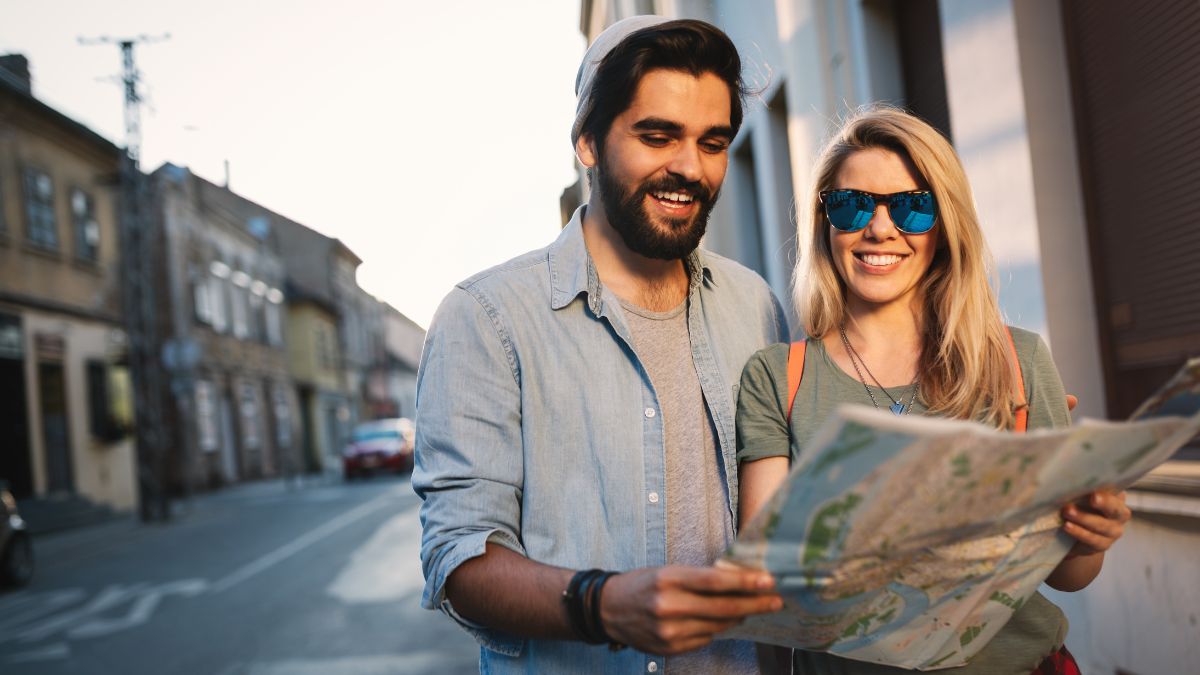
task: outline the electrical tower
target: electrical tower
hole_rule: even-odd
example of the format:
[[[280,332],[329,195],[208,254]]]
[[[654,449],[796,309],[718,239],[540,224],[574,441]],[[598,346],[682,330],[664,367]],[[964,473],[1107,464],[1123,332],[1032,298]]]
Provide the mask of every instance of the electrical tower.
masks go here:
[[[169,517],[167,445],[171,437],[165,428],[162,402],[164,398],[163,369],[158,357],[158,343],[156,327],[155,262],[162,257],[157,244],[158,228],[152,218],[151,194],[140,166],[142,139],[140,113],[142,98],[138,89],[140,74],[135,65],[134,46],[168,39],[170,35],[154,36],[141,35],[133,38],[116,39],[105,37],[78,40],[81,45],[114,44],[120,48],[123,65],[125,143],[120,172],[121,210],[122,295],[128,344],[129,366],[134,383],[135,411],[135,433],[138,468],[140,514],[144,521],[165,521]]]

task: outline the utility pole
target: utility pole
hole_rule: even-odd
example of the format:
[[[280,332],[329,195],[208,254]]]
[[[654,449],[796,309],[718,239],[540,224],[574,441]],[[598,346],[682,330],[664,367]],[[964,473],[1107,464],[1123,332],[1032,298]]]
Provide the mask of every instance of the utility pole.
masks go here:
[[[138,89],[140,74],[135,65],[133,46],[167,40],[169,36],[140,36],[117,39],[106,37],[78,40],[81,45],[114,44],[120,48],[123,64],[125,147],[120,170],[121,210],[122,294],[128,343],[128,359],[134,386],[140,516],[146,522],[166,521],[169,517],[167,446],[170,436],[164,427],[162,374],[163,370],[157,354],[155,261],[161,256],[155,241],[157,229],[151,219],[150,192],[139,165],[142,145],[140,110],[142,99]]]

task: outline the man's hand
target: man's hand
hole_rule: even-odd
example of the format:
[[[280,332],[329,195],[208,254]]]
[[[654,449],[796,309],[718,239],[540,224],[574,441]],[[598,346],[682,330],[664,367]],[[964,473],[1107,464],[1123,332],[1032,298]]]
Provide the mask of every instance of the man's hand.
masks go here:
[[[774,592],[774,580],[764,571],[727,567],[700,568],[677,566],[633,570],[612,577],[604,587],[601,597],[601,619],[606,632],[614,640],[648,653],[671,655],[700,648],[711,642],[715,635],[738,624],[749,615],[773,612],[782,608],[782,598]]]

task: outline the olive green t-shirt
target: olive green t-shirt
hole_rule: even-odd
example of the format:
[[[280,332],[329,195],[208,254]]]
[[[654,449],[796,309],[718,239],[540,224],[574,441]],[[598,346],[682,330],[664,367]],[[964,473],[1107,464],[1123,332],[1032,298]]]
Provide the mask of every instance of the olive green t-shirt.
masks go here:
[[[786,413],[788,344],[774,344],[754,354],[746,365],[741,378],[737,415],[737,456],[739,463],[775,456],[788,456],[792,461],[837,406],[846,402],[873,406],[861,380],[843,371],[832,361],[820,340],[810,340],[806,349],[804,371],[792,411],[790,438]],[[966,665],[946,671],[955,675],[1014,675],[1031,672],[1044,658],[1059,649],[1067,633],[1067,621],[1061,610],[1037,592],[1012,617],[1002,630]],[[1029,406],[1027,429],[1068,427],[1070,421],[1063,386],[1045,343],[1037,334],[1011,327]],[[883,675],[905,673],[912,671],[842,658],[826,653],[795,650],[796,672],[808,675]],[[888,388],[891,395],[907,404],[912,394],[912,386]],[[892,401],[871,383],[878,406],[885,410]],[[926,414],[927,407],[918,399],[908,414]]]

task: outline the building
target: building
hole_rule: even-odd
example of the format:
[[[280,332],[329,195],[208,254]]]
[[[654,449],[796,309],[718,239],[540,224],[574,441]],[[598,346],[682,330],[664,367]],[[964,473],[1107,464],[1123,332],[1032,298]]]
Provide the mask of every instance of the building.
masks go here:
[[[154,196],[153,219],[159,231],[159,328],[163,365],[170,377],[164,379],[163,400],[174,402],[164,412],[165,426],[173,433],[167,481],[177,492],[219,486],[244,480],[290,474],[300,469],[300,423],[288,365],[284,300],[285,270],[278,252],[278,224],[287,219],[247,199],[175,165],[165,164],[150,176]]]
[[[304,465],[307,471],[316,472],[340,466],[338,455],[348,434],[353,401],[348,392],[342,369],[342,342],[338,329],[341,313],[338,309],[330,277],[330,259],[341,242],[302,226],[288,227],[287,244],[282,247],[288,273],[288,357],[304,432]]]
[[[796,246],[795,203],[809,200],[812,162],[838,119],[854,107],[876,101],[896,102],[923,117],[951,138],[964,163],[994,256],[1002,308],[1010,322],[1040,332],[1050,344],[1067,390],[1081,397],[1076,414],[1121,420],[1189,356],[1200,354],[1200,215],[1178,204],[1178,195],[1191,194],[1200,160],[1200,120],[1190,103],[1200,99],[1200,44],[1195,38],[1200,6],[1187,0],[1164,0],[1152,5],[1074,0],[608,0],[583,0],[580,28],[590,40],[612,22],[640,12],[706,20],[721,26],[739,46],[746,76],[754,90],[743,128],[731,148],[729,172],[704,245],[760,271],[782,299],[789,299]],[[1071,619],[1069,643],[1088,673],[1172,673],[1200,660],[1200,587],[1200,452],[1194,444],[1141,482],[1128,498],[1136,514],[1096,582],[1079,594],[1052,594]]]
[[[398,311],[369,294],[358,285],[356,277],[361,259],[340,240],[328,237],[296,222],[281,223],[280,249],[287,270],[289,294],[288,315],[291,366],[305,430],[306,466],[314,471],[340,467],[340,453],[349,438],[354,425],[364,420],[415,415],[415,375],[425,331]]]
[[[303,342],[293,349],[293,372],[306,432],[307,466],[311,471],[341,467],[340,452],[360,419],[371,419],[366,388],[368,367],[382,358],[382,329],[375,300],[357,285],[356,275],[361,259],[340,240],[326,236],[298,223],[286,221],[280,224],[280,252],[286,267],[289,287],[295,290],[296,300],[289,308],[289,332]]]
[[[0,428],[6,436],[0,447],[0,479],[7,480],[18,498],[49,497],[59,500],[76,496],[120,510],[133,510],[138,504],[135,449],[131,436],[133,414],[121,296],[120,235],[118,215],[120,150],[106,139],[33,97],[28,62],[19,55],[0,56]]]
[[[372,388],[383,393],[379,398],[385,399],[390,407],[388,417],[399,417],[416,418],[416,376],[426,331],[416,323],[388,304],[381,302],[384,328],[384,343],[385,361],[372,371]]]

